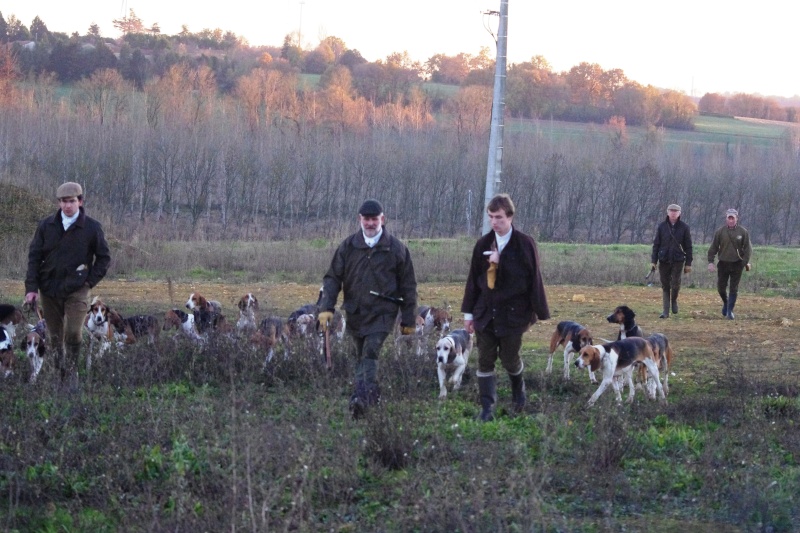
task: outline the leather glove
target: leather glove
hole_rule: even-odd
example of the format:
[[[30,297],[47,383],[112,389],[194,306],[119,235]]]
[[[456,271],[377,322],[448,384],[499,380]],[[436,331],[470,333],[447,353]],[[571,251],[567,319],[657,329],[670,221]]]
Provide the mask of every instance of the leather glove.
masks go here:
[[[494,289],[497,275],[497,263],[490,263],[489,267],[487,271],[487,284],[489,289]]]
[[[751,264],[749,263],[748,262],[745,266],[745,270],[749,272],[751,269]]]
[[[692,267],[690,266],[685,266],[683,271],[684,271],[685,275],[686,274],[690,273],[692,271]]]
[[[656,269],[656,263],[651,263],[651,271],[655,271]]]
[[[322,332],[327,331],[333,320],[334,313],[330,311],[323,311],[318,314],[318,319],[319,327]]]
[[[415,326],[401,326],[401,334],[404,335],[412,335],[416,333],[416,329]]]

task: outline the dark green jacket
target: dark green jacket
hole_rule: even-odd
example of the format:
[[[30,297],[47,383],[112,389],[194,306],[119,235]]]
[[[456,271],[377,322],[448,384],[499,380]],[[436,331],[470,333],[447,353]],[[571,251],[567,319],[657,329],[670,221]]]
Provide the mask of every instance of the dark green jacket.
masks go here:
[[[366,243],[360,230],[344,240],[336,250],[329,269],[323,280],[323,295],[318,309],[332,311],[335,307],[339,292],[344,291],[342,308],[346,314],[346,326],[349,331],[359,336],[382,332],[388,333],[392,331],[399,311],[401,312],[401,326],[415,326],[417,295],[417,286],[414,269],[409,250],[402,242],[390,235],[384,226],[380,239],[372,249]]]
[[[62,298],[87,284],[92,288],[105,276],[111,260],[109,248],[100,223],[86,215],[81,206],[78,218],[65,233],[60,210],[40,222],[29,247],[28,265],[25,283],[26,293],[39,291],[51,297]],[[83,269],[78,270],[81,265],[86,265]]]
[[[717,255],[720,262],[735,262],[742,261],[746,264],[750,262],[752,250],[749,232],[743,227],[737,224],[734,228],[729,228],[725,225],[719,228],[715,233],[710,247],[708,251],[708,262],[712,263]]]

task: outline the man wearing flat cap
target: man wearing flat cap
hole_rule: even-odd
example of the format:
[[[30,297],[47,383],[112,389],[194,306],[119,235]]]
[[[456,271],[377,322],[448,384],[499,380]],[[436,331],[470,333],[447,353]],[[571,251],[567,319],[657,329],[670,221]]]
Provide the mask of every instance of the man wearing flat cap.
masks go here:
[[[39,301],[47,327],[50,345],[55,348],[56,362],[63,384],[77,387],[77,367],[82,341],[82,330],[89,303],[89,291],[105,276],[111,260],[109,249],[100,223],[85,214],[83,206],[83,192],[80,183],[68,182],[58,186],[56,193],[60,210],[40,221],[29,247],[28,265],[25,283],[25,303],[32,304]]]
[[[738,288],[743,270],[750,270],[750,259],[752,251],[749,233],[743,226],[739,225],[739,212],[733,208],[726,210],[726,223],[715,232],[711,245],[708,251],[708,272],[717,272],[717,289],[723,303],[721,314],[731,321],[735,318],[734,311],[738,295]],[[719,259],[715,268],[714,261],[715,256]]]
[[[368,199],[362,203],[358,213],[360,230],[346,238],[338,247],[323,280],[323,293],[319,306],[320,312],[318,317],[321,328],[326,329],[333,320],[333,314],[339,293],[343,292],[342,308],[346,315],[346,329],[350,343],[349,350],[355,358],[355,389],[349,405],[353,417],[357,418],[364,414],[367,407],[378,402],[380,395],[377,378],[378,356],[385,340],[394,327],[399,311],[402,334],[412,334],[415,330],[417,295],[417,285],[410,252],[402,242],[388,233],[385,227],[385,217],[382,205],[376,199]]]
[[[662,319],[669,318],[670,306],[673,314],[678,314],[678,296],[681,285],[681,274],[691,273],[693,256],[692,242],[689,225],[681,220],[681,207],[676,204],[670,204],[667,209],[667,218],[659,224],[655,233],[651,256],[651,267],[653,271],[658,267],[662,288]]]

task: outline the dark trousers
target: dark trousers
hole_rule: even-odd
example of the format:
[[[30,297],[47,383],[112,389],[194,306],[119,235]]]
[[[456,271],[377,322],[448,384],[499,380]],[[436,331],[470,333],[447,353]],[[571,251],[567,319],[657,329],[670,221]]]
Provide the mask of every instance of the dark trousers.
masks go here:
[[[379,332],[361,336],[350,334],[351,343],[349,349],[356,362],[356,382],[372,383],[376,383],[377,360],[384,342],[388,335],[388,332]]]
[[[681,277],[683,272],[684,262],[670,263],[659,262],[658,266],[662,290],[666,292],[674,291],[676,293],[680,290],[681,284]]]
[[[476,331],[476,335],[478,351],[478,377],[493,375],[495,370],[495,363],[499,357],[503,367],[509,374],[517,375],[524,369],[520,356],[520,350],[522,342],[522,334],[516,335],[515,334],[499,337],[495,334],[494,329],[491,325],[482,331]]]
[[[718,292],[723,301],[727,301],[726,289],[730,286],[728,294],[733,295],[738,294],[738,287],[745,265],[743,261],[730,262],[724,261],[719,261],[717,265],[717,284]]]

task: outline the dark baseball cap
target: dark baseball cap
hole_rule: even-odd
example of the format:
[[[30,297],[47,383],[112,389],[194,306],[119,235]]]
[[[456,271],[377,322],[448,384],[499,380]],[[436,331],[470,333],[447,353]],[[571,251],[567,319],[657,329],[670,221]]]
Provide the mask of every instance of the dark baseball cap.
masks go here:
[[[374,199],[369,199],[364,201],[359,209],[359,214],[363,216],[380,216],[383,212],[383,207],[380,202]]]

